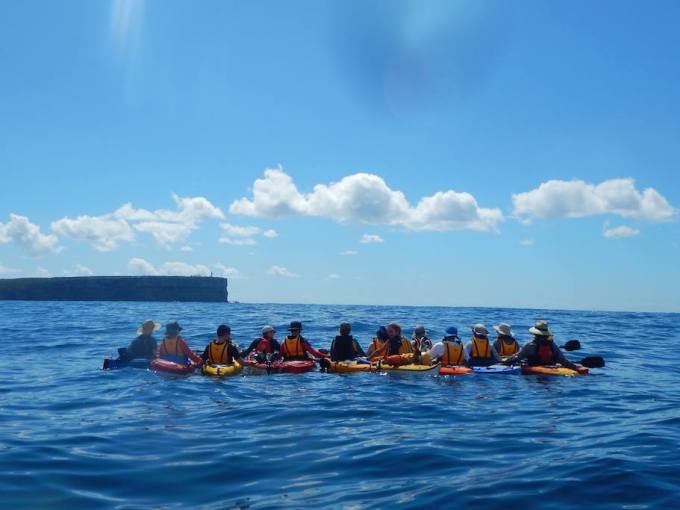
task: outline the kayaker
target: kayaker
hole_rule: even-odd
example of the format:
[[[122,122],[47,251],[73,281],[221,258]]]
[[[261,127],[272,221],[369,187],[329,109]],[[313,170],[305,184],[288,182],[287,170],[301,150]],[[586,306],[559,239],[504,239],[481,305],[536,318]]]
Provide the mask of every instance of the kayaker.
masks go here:
[[[528,330],[534,336],[533,340],[524,345],[520,351],[503,362],[505,364],[510,365],[519,364],[524,362],[531,366],[546,366],[559,364],[567,368],[578,371],[579,367],[575,364],[567,360],[557,344],[553,340],[553,336],[549,329],[548,321],[543,320],[539,320],[535,322],[535,325]]]
[[[180,331],[183,329],[175,320],[166,324],[165,331],[165,337],[160,346],[158,353],[158,357],[162,359],[182,364],[189,364],[190,360],[199,365],[202,361],[201,357],[197,355],[189,348],[184,339],[180,335]]]
[[[388,337],[385,343],[370,356],[374,359],[396,355],[404,355],[413,354],[413,348],[410,342],[402,336],[402,330],[399,324],[395,323],[391,323],[386,327]]]
[[[327,355],[312,348],[307,340],[301,336],[302,324],[300,321],[292,321],[289,328],[290,334],[281,342],[280,353],[284,361],[301,360],[305,360],[310,359],[310,353],[313,357],[320,358],[325,358]]]
[[[433,359],[440,361],[442,367],[451,366],[466,366],[468,359],[468,355],[459,337],[457,328],[452,326],[446,329],[446,336],[439,342],[434,345],[430,352]]]
[[[472,326],[472,336],[471,341],[464,347],[468,356],[468,366],[489,366],[501,361],[500,357],[488,338],[488,330],[483,324],[479,323]]]
[[[281,347],[278,341],[274,339],[275,329],[269,325],[265,325],[261,331],[261,336],[259,339],[255,339],[245,351],[243,351],[242,356],[245,360],[253,351],[256,355],[256,358],[262,358],[263,361],[266,355],[274,355],[270,359],[274,359],[280,355],[280,349]]]
[[[433,347],[433,342],[428,338],[426,329],[423,325],[419,325],[415,327],[412,338],[412,347],[415,352],[422,352],[431,350]]]
[[[156,339],[153,337],[153,333],[161,328],[160,324],[149,319],[144,321],[137,331],[137,337],[125,348],[118,349],[120,361],[131,361],[135,359],[152,359],[156,357],[158,347]]]
[[[380,326],[376,332],[376,335],[373,339],[367,350],[367,355],[370,357],[379,349],[384,345],[388,338],[387,331],[384,326]]]
[[[232,364],[233,362],[241,357],[239,350],[232,342],[230,335],[232,329],[227,325],[221,325],[217,328],[216,335],[216,339],[212,340],[206,347],[201,357],[204,363],[216,365]]]
[[[506,323],[500,323],[493,326],[494,329],[498,334],[497,338],[493,345],[501,358],[505,358],[513,355],[520,351],[520,347],[512,333],[511,326]]]
[[[339,325],[339,335],[335,337],[331,345],[330,352],[331,361],[344,361],[353,360],[359,357],[365,357],[366,354],[351,334],[351,324],[344,322]]]

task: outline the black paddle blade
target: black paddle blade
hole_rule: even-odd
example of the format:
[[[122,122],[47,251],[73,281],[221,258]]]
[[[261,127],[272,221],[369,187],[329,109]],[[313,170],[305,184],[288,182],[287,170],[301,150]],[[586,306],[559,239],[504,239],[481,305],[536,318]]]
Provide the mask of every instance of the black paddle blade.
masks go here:
[[[591,357],[587,357],[581,360],[580,364],[588,368],[603,368],[605,365],[605,361],[602,357],[596,356]]]
[[[573,351],[581,349],[581,345],[579,340],[568,340],[562,347],[564,350],[569,351]]]
[[[105,358],[103,362],[103,364],[102,369],[105,370],[109,369],[110,361],[110,359],[109,358]]]

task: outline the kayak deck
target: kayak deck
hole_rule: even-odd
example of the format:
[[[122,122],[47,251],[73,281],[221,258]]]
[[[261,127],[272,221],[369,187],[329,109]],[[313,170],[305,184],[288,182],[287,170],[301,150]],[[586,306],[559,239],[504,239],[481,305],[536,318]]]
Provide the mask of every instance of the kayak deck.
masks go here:
[[[239,374],[243,368],[241,364],[235,361],[234,363],[230,364],[208,364],[202,366],[202,373],[205,375],[221,377],[227,376],[231,376]]]

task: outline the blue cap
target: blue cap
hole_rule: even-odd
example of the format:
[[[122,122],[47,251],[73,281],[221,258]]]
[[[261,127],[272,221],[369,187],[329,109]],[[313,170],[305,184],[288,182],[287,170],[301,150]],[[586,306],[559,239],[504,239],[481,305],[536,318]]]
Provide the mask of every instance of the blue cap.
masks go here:
[[[458,336],[458,332],[457,328],[452,326],[446,329],[446,336],[448,337],[452,337],[459,338]]]

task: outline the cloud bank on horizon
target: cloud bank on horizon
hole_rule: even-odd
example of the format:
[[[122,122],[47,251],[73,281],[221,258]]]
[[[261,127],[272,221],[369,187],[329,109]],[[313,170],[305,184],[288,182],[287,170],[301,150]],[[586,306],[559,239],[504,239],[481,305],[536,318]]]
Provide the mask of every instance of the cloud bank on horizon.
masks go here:
[[[394,190],[378,175],[365,173],[350,174],[335,183],[315,185],[310,193],[300,192],[292,177],[280,168],[266,169],[263,177],[255,180],[252,187],[252,197],[241,197],[232,202],[228,210],[232,216],[259,217],[279,220],[288,217],[323,217],[343,225],[352,223],[401,228],[412,232],[469,230],[500,234],[499,224],[507,219],[499,207],[482,208],[470,193],[445,190],[420,199],[414,207],[402,191]],[[276,229],[228,223],[224,212],[204,196],[184,197],[172,194],[177,209],[148,210],[125,203],[112,213],[96,216],[85,214],[72,218],[66,216],[51,223],[51,233],[45,233],[27,217],[12,213],[6,223],[0,223],[0,244],[14,242],[30,256],[42,256],[61,252],[64,248],[59,238],[88,243],[95,251],[106,252],[116,250],[123,244],[136,241],[136,232],[148,234],[162,247],[169,248],[182,242],[181,251],[194,251],[184,242],[207,220],[221,220],[218,242],[235,246],[254,246],[258,235],[271,241],[279,237]],[[513,208],[509,216],[528,225],[534,220],[575,219],[591,216],[606,215],[653,223],[664,223],[676,220],[677,211],[660,192],[652,188],[638,190],[633,178],[617,178],[594,184],[579,180],[548,180],[531,190],[511,195]],[[604,237],[609,239],[637,236],[641,230],[626,225],[604,231]],[[361,244],[384,243],[384,238],[377,234],[364,234],[360,240]],[[149,269],[150,275],[163,269]],[[352,249],[343,254],[357,254]],[[206,273],[203,266],[197,272]]]

